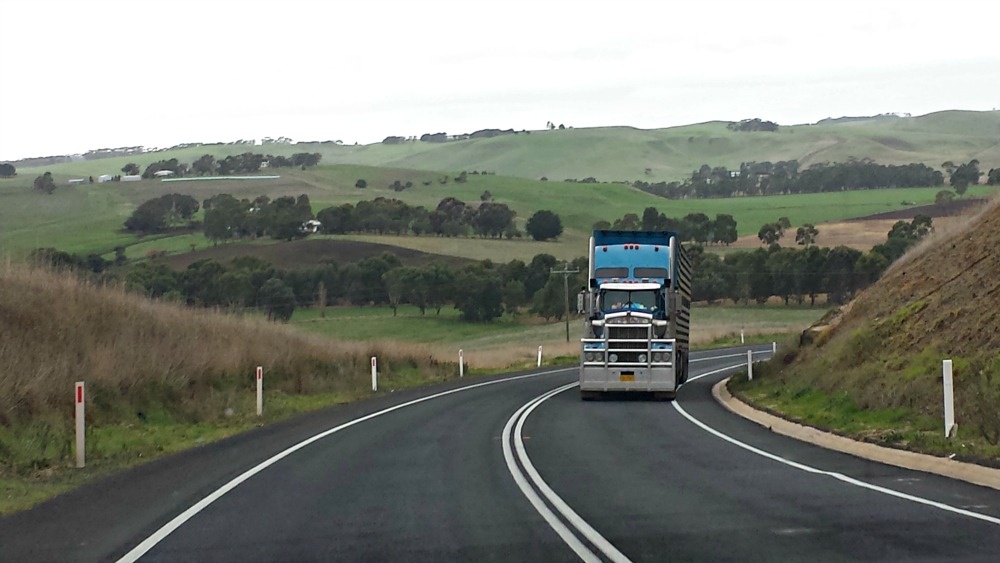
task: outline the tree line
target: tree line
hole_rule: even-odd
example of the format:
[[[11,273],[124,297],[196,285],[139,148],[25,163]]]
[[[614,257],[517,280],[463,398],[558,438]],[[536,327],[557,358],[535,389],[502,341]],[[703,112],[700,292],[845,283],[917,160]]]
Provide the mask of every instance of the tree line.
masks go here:
[[[464,321],[488,322],[506,314],[515,316],[525,309],[546,319],[561,318],[568,304],[572,310],[576,289],[586,285],[587,257],[580,257],[567,264],[580,271],[567,279],[573,291],[566,296],[561,278],[549,275],[559,262],[549,254],[538,254],[528,263],[516,259],[504,264],[486,260],[459,266],[440,264],[404,266],[396,255],[387,253],[344,264],[329,262],[302,270],[283,270],[253,256],[239,257],[225,264],[210,260],[197,261],[182,271],[174,271],[153,259],[127,267],[123,248],[118,248],[113,262],[96,255],[80,257],[52,249],[39,249],[31,254],[36,262],[80,271],[106,283],[120,280],[127,289],[154,298],[179,302],[194,307],[212,307],[234,310],[257,309],[273,320],[288,320],[297,307],[340,305],[388,305],[395,311],[401,304],[413,304],[423,313],[450,305],[459,310]],[[930,217],[919,216],[909,222],[899,220],[888,234],[886,242],[865,253],[843,246],[830,249],[811,246],[801,249],[783,248],[774,243],[769,248],[727,254],[724,258],[697,244],[688,246],[694,266],[694,299],[711,303],[730,298],[734,303],[765,302],[774,295],[790,302],[815,304],[817,297],[825,293],[828,302],[841,304],[878,279],[888,266],[933,229]]]
[[[612,222],[599,221],[592,226],[596,230],[607,230],[671,231],[677,233],[682,242],[693,242],[699,244],[723,244],[728,245],[738,240],[737,223],[731,214],[716,214],[715,219],[710,219],[705,213],[690,213],[679,219],[670,218],[653,207],[646,207],[641,217],[634,213],[628,213]]]
[[[259,309],[275,320],[288,320],[295,308],[349,304],[357,306],[388,305],[395,311],[402,304],[413,304],[424,314],[451,305],[460,311],[462,319],[471,322],[488,322],[505,314],[516,315],[524,308],[547,318],[562,316],[564,311],[562,279],[550,276],[549,272],[557,265],[556,258],[546,254],[536,255],[529,264],[517,259],[502,265],[485,259],[462,267],[436,263],[423,266],[403,266],[396,254],[385,253],[342,265],[332,262],[302,270],[281,270],[256,257],[239,257],[226,264],[210,260],[197,261],[178,273],[155,261],[141,262],[129,268],[123,279],[127,289],[155,298],[184,303],[193,307],[216,307],[230,310]],[[580,258],[575,264],[586,272],[586,259]],[[573,278],[572,284],[577,288],[584,280]]]
[[[856,292],[875,282],[893,262],[933,230],[932,219],[924,215],[919,215],[911,221],[897,221],[887,235],[887,240],[866,253],[844,246],[829,248],[810,246],[803,248],[783,248],[777,244],[751,251],[731,252],[723,258],[717,254],[704,252],[703,246],[691,247],[694,274],[692,283],[695,299],[711,303],[726,299],[736,303],[765,302],[772,297],[780,297],[787,304],[793,301],[801,305],[807,298],[811,306],[815,304],[817,296],[825,293],[828,302],[840,304],[852,299]]]
[[[744,162],[737,171],[721,166],[703,165],[683,181],[652,183],[640,180],[632,183],[633,187],[652,194],[671,199],[774,195],[902,187],[927,187],[944,185],[944,174],[922,163],[914,163],[903,165],[883,165],[866,158],[850,160],[844,163],[816,163],[802,171],[797,160],[773,162]]]
[[[220,160],[210,154],[204,154],[189,165],[180,161],[176,158],[165,159],[149,163],[141,173],[142,179],[152,179],[159,171],[170,171],[175,177],[193,176],[228,175],[259,172],[264,165],[270,168],[282,168],[299,167],[303,169],[317,165],[323,156],[319,153],[297,153],[289,157],[247,152],[237,155],[230,155]],[[127,175],[140,175],[140,166],[133,161],[123,166],[121,172]]]
[[[488,192],[484,192],[481,203],[473,206],[453,197],[445,197],[431,212],[422,206],[412,206],[398,199],[380,197],[367,201],[324,208],[314,215],[307,195],[279,197],[273,200],[263,195],[252,200],[236,198],[229,194],[218,194],[203,201],[204,219],[200,224],[194,218],[199,209],[199,203],[191,196],[171,193],[140,204],[125,222],[127,231],[149,234],[176,228],[202,228],[206,237],[214,242],[265,237],[288,240],[305,236],[311,231],[306,223],[314,218],[320,223],[315,229],[324,234],[343,234],[354,233],[431,235],[454,237],[474,235],[489,238],[521,238],[523,234],[514,223],[516,213],[505,204],[494,202]],[[564,230],[559,216],[549,210],[539,210],[528,219],[526,229],[528,235],[539,241],[557,238]]]

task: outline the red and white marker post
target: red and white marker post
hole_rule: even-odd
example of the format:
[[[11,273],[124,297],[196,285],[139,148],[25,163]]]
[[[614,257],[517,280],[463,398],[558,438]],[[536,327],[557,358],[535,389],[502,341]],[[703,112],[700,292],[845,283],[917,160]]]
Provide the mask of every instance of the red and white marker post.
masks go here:
[[[371,359],[371,368],[372,388],[372,392],[377,392],[378,388],[377,373],[377,359],[373,356]]]
[[[262,387],[263,369],[261,365],[256,368],[256,398],[257,416],[262,416],[263,410],[263,396]]]
[[[76,467],[81,468],[85,467],[85,386],[84,382],[75,382],[75,423],[76,445]]]
[[[460,349],[459,352],[459,366],[460,378],[464,377],[464,353],[462,349]]]

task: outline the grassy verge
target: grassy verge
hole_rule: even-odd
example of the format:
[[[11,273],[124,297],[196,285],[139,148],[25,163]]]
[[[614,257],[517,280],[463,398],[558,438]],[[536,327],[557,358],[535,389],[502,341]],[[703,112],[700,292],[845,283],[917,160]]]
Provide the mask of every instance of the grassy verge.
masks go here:
[[[1000,468],[1000,445],[992,444],[971,432],[959,429],[955,437],[948,439],[943,436],[943,420],[912,407],[879,408],[863,407],[846,391],[833,391],[822,389],[801,380],[788,381],[775,375],[785,360],[782,353],[774,360],[755,365],[753,382],[747,381],[745,372],[736,376],[729,382],[729,390],[734,396],[756,408],[787,419],[860,441],[938,456],[953,456],[957,459]]]

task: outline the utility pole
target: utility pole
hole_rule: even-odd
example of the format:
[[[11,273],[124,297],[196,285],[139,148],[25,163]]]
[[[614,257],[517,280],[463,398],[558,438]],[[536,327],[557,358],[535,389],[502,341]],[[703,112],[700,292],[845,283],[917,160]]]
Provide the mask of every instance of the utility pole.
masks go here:
[[[569,312],[568,289],[568,276],[571,274],[578,273],[579,269],[568,270],[568,262],[566,262],[564,266],[563,270],[550,270],[551,274],[564,274],[564,294],[565,316],[566,337],[566,341],[569,342]]]

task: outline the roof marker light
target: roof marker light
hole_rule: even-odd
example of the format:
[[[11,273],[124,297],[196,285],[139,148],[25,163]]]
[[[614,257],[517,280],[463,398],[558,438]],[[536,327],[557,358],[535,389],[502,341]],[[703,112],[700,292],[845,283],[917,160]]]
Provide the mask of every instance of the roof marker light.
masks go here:
[[[602,250],[605,252],[607,252],[607,247],[606,245],[602,247]]]
[[[659,246],[654,246],[654,252],[658,252],[659,250]]]

